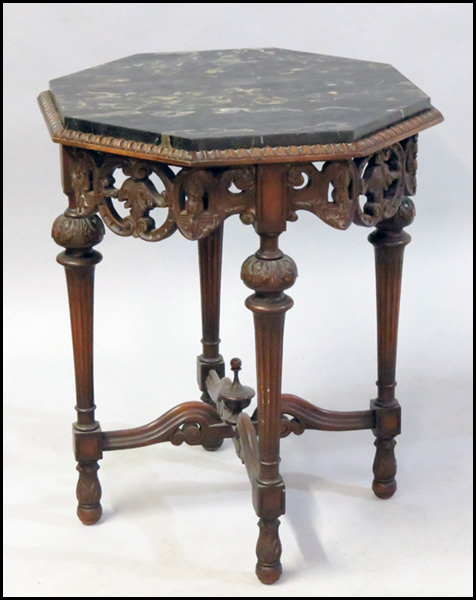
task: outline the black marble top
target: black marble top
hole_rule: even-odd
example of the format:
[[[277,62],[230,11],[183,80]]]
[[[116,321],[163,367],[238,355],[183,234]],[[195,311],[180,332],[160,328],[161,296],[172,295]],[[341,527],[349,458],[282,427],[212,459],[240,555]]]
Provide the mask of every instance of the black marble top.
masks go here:
[[[350,142],[389,126],[431,107],[430,98],[391,65],[281,49],[261,49],[223,50],[180,53],[138,54],[52,80],[50,86],[59,114],[68,129],[155,144],[166,144],[183,150],[204,150]]]

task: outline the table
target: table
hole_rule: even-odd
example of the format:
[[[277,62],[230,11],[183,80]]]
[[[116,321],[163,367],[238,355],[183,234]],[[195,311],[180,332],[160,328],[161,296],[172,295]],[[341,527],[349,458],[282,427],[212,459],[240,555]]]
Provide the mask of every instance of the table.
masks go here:
[[[443,120],[428,96],[390,65],[273,48],[135,55],[52,80],[49,91],[41,93],[38,100],[53,141],[61,145],[63,191],[68,198],[68,209],[54,221],[52,237],[64,250],[56,260],[66,268],[75,366],[77,420],[73,425],[74,449],[78,472],[77,513],[83,524],[95,524],[101,517],[101,489],[97,473],[103,452],[162,443],[199,445],[214,451],[231,437],[250,478],[254,508],[259,518],[256,573],[261,583],[272,584],[282,575],[279,518],[285,511],[285,486],[279,469],[281,437],[309,430],[337,431],[371,429],[376,439],[372,489],[379,498],[390,498],[396,490],[395,436],[400,433],[401,409],[395,395],[396,351],[403,254],[410,237],[404,228],[413,222],[417,164],[417,134]],[[116,431],[103,431],[95,417],[93,374],[93,287],[95,267],[103,258],[95,248],[105,234],[105,225],[119,236],[131,236],[155,243],[179,231],[186,239],[198,241],[203,335],[197,370],[201,400],[180,404],[145,426]],[[293,285],[298,273],[293,259],[280,251],[278,239],[301,210],[310,211],[333,228],[345,230],[352,224],[376,228],[369,236],[376,258],[378,357],[377,395],[366,411],[326,411],[299,397],[281,392],[282,354],[285,315],[294,303],[285,291]],[[232,215],[253,226],[259,238],[259,249],[242,264],[241,279],[253,292],[245,302],[254,316],[257,377],[257,408],[251,416],[245,411],[256,392],[239,381],[240,359],[232,358],[233,381],[225,376],[225,362],[219,351],[219,325],[223,222]],[[127,176],[122,185],[115,185],[115,171]],[[121,204],[129,212],[124,217],[118,209]]]

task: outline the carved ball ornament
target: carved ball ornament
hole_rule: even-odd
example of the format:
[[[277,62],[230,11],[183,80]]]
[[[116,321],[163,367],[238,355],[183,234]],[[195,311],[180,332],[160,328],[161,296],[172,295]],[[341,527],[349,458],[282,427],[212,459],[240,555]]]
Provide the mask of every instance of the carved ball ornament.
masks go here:
[[[241,273],[241,277],[246,286],[258,292],[274,292],[286,290],[294,284],[298,274],[296,265],[292,258],[286,255],[274,260],[266,260],[253,255],[246,259],[242,266]]]
[[[68,249],[85,249],[93,247],[101,242],[105,234],[104,224],[98,216],[94,215],[90,217],[72,217],[65,215],[60,215],[54,222],[52,229],[52,237],[57,244]]]

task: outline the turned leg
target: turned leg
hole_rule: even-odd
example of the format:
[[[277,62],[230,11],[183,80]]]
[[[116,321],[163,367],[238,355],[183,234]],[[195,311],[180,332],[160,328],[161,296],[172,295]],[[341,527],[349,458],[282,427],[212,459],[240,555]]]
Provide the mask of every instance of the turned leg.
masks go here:
[[[199,387],[202,392],[202,400],[214,406],[215,404],[208,394],[205,382],[209,372],[213,369],[221,379],[225,374],[225,367],[223,359],[219,352],[219,330],[221,273],[223,230],[223,223],[206,237],[198,241],[201,300],[202,322],[202,354],[197,357],[197,376]]]
[[[375,248],[377,299],[378,367],[378,397],[371,402],[371,408],[375,410],[376,420],[374,429],[376,452],[373,468],[374,477],[372,489],[379,498],[386,499],[394,494],[397,486],[395,478],[397,467],[394,451],[396,435],[400,434],[401,424],[401,408],[395,396],[395,378],[397,351],[397,338],[404,248],[412,238],[402,229],[414,220],[414,207],[411,200],[405,196],[396,215],[389,219],[378,224],[376,230],[370,234],[369,240]]]
[[[281,558],[281,545],[278,532],[279,522],[278,517],[285,513],[285,486],[279,471],[279,456],[281,409],[281,384],[283,337],[285,314],[293,305],[292,299],[283,292],[294,284],[297,274],[296,265],[290,257],[283,255],[278,246],[278,236],[285,228],[285,193],[286,179],[281,166],[258,167],[259,208],[256,229],[261,241],[260,249],[243,263],[241,275],[244,283],[256,292],[246,300],[246,306],[254,313],[256,347],[258,416],[258,465],[257,482],[253,489],[255,509],[259,518],[259,536],[256,549],[257,557],[256,574],[262,583],[271,584],[278,580],[282,572]]]
[[[58,255],[57,261],[65,267],[69,301],[73,346],[76,387],[76,401],[77,421],[73,425],[73,433],[76,459],[78,463],[79,480],[77,486],[78,516],[83,523],[88,525],[96,523],[101,516],[102,510],[100,502],[101,490],[97,475],[98,465],[97,460],[102,457],[101,433],[99,424],[95,419],[94,411],[93,368],[93,290],[95,265],[101,261],[102,255],[92,248],[102,240],[104,233],[103,223],[98,216],[83,217],[69,216],[68,211],[63,215],[59,216],[54,223],[52,233],[53,239],[67,250]]]

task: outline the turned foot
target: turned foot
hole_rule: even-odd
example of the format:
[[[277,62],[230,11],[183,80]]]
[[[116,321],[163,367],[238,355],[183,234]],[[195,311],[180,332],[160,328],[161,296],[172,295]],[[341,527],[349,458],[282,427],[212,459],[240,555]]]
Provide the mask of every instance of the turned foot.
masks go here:
[[[97,473],[99,466],[96,461],[89,463],[78,463],[77,468],[79,475],[76,491],[78,501],[77,514],[82,523],[86,525],[93,525],[99,520],[102,514],[102,508],[100,503],[101,493],[101,488]]]
[[[377,449],[373,467],[374,479],[372,484],[372,488],[376,496],[382,499],[387,499],[394,495],[397,488],[397,484],[395,478],[397,467],[394,451],[396,443],[395,439],[389,439],[377,438],[374,444]]]
[[[279,519],[266,520],[260,519],[258,523],[260,531],[256,551],[258,559],[256,567],[256,574],[259,580],[265,584],[273,584],[279,579],[282,573],[282,566],[280,560],[282,550],[278,530],[280,523]]]

